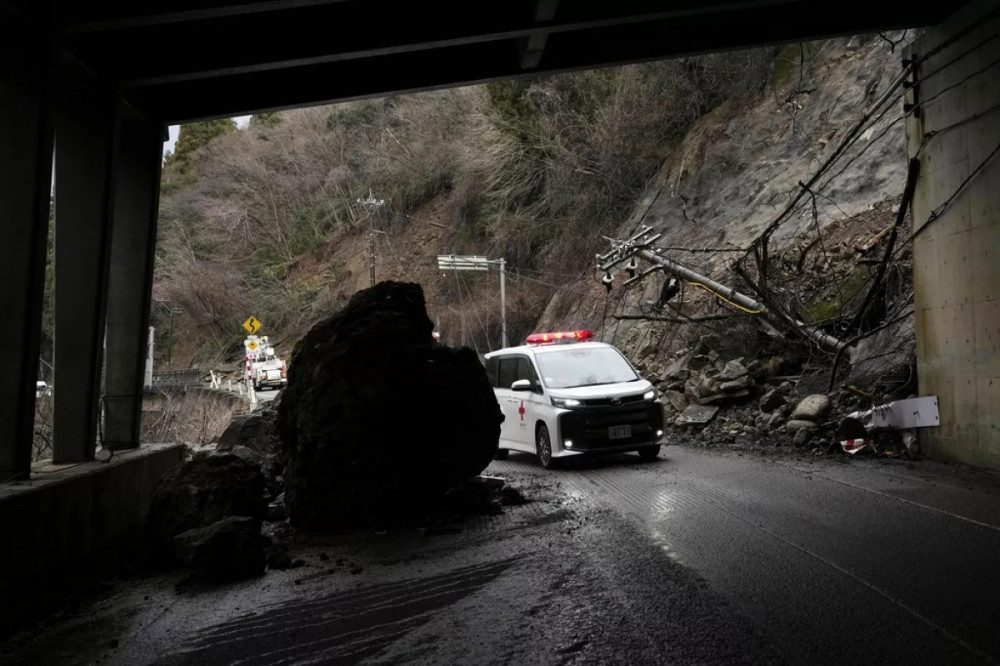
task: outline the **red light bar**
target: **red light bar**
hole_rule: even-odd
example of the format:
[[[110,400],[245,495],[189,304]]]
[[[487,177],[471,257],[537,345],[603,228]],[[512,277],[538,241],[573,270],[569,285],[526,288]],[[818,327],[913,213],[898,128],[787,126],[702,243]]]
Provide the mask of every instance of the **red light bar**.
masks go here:
[[[564,341],[580,341],[593,338],[593,333],[589,330],[577,330],[575,331],[552,332],[544,333],[537,333],[527,336],[526,340],[526,344],[540,344]]]

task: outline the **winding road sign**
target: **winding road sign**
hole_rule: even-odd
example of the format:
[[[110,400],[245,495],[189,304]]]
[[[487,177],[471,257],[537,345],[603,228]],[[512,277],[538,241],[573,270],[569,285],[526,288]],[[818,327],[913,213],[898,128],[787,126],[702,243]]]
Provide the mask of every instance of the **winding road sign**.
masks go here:
[[[259,330],[261,326],[261,322],[253,316],[250,316],[242,325],[250,334],[254,334]]]

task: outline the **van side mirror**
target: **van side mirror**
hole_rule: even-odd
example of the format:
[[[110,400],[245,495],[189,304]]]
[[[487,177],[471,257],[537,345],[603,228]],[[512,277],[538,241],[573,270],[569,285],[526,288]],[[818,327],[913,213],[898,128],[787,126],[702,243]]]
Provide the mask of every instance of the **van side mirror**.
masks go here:
[[[513,383],[510,388],[514,391],[531,391],[533,388],[532,381],[525,379],[521,379],[514,382]]]

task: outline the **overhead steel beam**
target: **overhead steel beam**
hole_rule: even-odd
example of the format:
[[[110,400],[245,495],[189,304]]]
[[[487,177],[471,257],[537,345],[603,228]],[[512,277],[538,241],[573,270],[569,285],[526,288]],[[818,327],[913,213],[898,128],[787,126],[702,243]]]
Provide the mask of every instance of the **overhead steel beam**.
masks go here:
[[[277,110],[379,96],[390,92],[401,94],[444,87],[618,65],[808,39],[816,39],[857,33],[860,29],[913,27],[914,15],[879,9],[862,12],[860,0],[825,18],[822,24],[807,21],[806,14],[791,12],[788,6],[756,7],[752,16],[761,24],[753,31],[746,28],[751,15],[732,16],[722,24],[709,17],[691,17],[570,32],[554,32],[549,35],[542,66],[529,74],[522,69],[519,55],[512,42],[485,42],[407,53],[396,53],[375,58],[309,65],[286,70],[264,71],[203,80],[127,89],[124,94],[139,108],[154,111],[171,124],[209,118],[235,116],[261,110]]]
[[[94,3],[84,3],[74,0],[68,0],[60,9],[57,20],[59,29],[62,33],[73,34],[126,30],[135,28],[182,23],[221,18],[228,18],[344,2],[346,0],[260,0],[244,2],[233,2],[229,0],[204,0],[145,2],[141,5],[143,13],[123,14],[119,11],[123,5],[119,2],[107,3],[103,15],[99,10],[94,13]]]
[[[679,8],[650,7],[647,3],[615,5],[598,12],[569,14],[570,18],[556,19],[556,0],[539,0],[531,12],[518,13],[502,5],[486,6],[472,15],[461,16],[465,3],[450,0],[429,5],[412,4],[394,8],[392,23],[382,23],[383,15],[378,4],[345,3],[333,6],[319,6],[272,16],[245,16],[234,19],[201,22],[190,26],[167,26],[97,35],[73,41],[74,51],[97,68],[107,72],[124,86],[144,86],[367,58],[504,40],[520,43],[523,54],[540,53],[549,34],[599,29],[632,24],[683,19],[694,16],[715,16],[725,12],[747,11],[762,7],[802,5],[810,0],[751,0],[700,3]],[[330,26],[352,26],[330,40]],[[183,49],[163,48],[173,40],[183,44]],[[295,40],[275,37],[294,32]]]
[[[522,39],[521,68],[528,70],[538,68],[548,37],[548,31],[538,31]],[[535,24],[546,24],[554,20],[559,0],[537,0],[535,18]]]

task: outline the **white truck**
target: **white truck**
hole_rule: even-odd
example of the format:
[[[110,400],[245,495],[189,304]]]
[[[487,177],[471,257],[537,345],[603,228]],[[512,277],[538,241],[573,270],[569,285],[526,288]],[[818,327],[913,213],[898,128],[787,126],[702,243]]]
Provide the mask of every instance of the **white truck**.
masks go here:
[[[252,382],[255,390],[259,391],[267,387],[280,389],[287,385],[287,369],[286,362],[278,356],[275,349],[268,340],[267,336],[248,336],[245,342],[245,346],[248,352],[247,359],[247,380]]]

